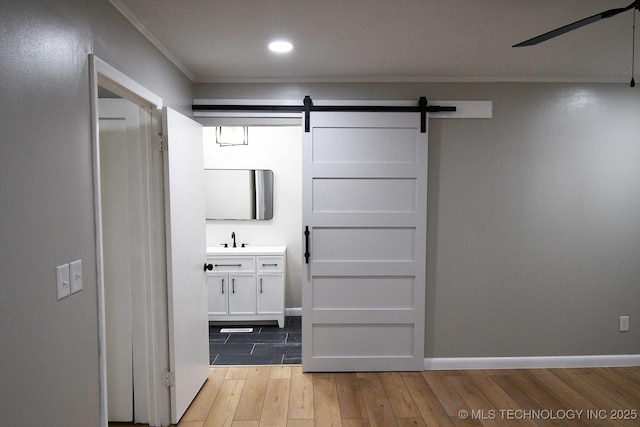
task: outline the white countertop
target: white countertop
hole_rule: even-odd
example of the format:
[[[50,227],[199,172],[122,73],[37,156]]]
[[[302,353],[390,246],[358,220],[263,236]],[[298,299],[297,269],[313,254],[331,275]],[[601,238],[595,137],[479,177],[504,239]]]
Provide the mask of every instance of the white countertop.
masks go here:
[[[286,248],[285,246],[248,246],[244,248],[238,247],[234,248],[230,247],[226,248],[222,246],[217,247],[207,247],[207,255],[232,255],[236,256],[243,255],[284,255]]]

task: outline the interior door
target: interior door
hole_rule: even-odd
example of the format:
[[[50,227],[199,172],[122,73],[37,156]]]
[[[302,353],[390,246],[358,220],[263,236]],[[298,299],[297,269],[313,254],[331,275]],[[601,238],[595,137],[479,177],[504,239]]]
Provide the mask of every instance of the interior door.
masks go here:
[[[171,415],[172,423],[178,422],[207,378],[209,369],[207,288],[203,266],[206,260],[205,207],[203,153],[203,132],[200,124],[170,109],[164,107],[163,128],[167,146],[165,159],[168,293],[170,376],[173,383],[171,389]]]
[[[303,225],[309,229],[307,241],[308,263],[303,265],[303,371],[379,371],[424,370],[424,312],[426,257],[427,134],[420,132],[420,117],[418,113],[376,113],[312,112],[310,118],[310,132],[303,134]]]

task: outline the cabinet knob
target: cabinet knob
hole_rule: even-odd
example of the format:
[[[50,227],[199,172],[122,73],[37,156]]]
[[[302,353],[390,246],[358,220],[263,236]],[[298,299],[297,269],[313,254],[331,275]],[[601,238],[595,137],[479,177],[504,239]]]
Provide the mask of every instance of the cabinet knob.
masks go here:
[[[213,264],[209,263],[210,264],[205,263],[204,266],[204,271],[212,271],[213,269]]]

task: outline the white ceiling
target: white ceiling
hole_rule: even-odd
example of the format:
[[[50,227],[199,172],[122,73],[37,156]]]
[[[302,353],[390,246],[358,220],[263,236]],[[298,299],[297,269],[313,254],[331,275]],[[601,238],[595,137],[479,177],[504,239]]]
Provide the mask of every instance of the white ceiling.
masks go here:
[[[600,21],[533,47],[511,48],[513,44],[608,9],[627,6],[632,0],[221,0],[110,0],[115,6],[195,82],[217,82],[384,81],[567,81],[628,82],[631,76],[632,26],[633,11]],[[295,44],[294,52],[286,56],[277,56],[266,49],[267,42],[276,38],[287,38]]]

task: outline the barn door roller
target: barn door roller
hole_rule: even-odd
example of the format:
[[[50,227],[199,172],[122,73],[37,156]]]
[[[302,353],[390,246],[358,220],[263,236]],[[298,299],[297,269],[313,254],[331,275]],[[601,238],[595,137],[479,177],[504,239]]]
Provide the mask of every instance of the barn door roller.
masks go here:
[[[304,99],[305,123],[305,132],[310,132],[310,112],[314,111],[347,112],[405,112],[412,113],[419,112],[421,115],[421,132],[426,133],[426,113],[439,112],[451,112],[456,111],[456,106],[445,106],[429,105],[426,97],[420,97],[416,106],[396,106],[374,105],[350,105],[346,106],[342,105],[326,105],[318,106],[314,105],[310,97],[306,95]]]

